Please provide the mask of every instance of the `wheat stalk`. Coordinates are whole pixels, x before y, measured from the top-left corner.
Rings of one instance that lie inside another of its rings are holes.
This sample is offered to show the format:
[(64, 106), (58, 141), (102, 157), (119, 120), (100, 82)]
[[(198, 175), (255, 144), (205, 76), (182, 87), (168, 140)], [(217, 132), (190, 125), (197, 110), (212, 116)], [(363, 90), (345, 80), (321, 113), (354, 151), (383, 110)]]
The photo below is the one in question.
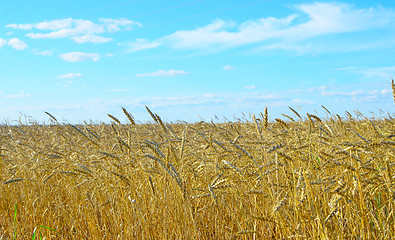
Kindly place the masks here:
[[(304, 119), (294, 110), (290, 108), (296, 117), (283, 116), (291, 121), (278, 119), (269, 124), (267, 109), (251, 121), (242, 121), (218, 123), (203, 121), (191, 124), (186, 122), (166, 123), (156, 114), (151, 112), (155, 124), (137, 124), (132, 126), (112, 120), (111, 124), (86, 123), (79, 125), (44, 125), (38, 124), (13, 126), (6, 123), (0, 126), (0, 176), (2, 191), (0, 201), (4, 213), (1, 228), (0, 239), (31, 239), (31, 230), (38, 229), (36, 224), (51, 224), (63, 234), (65, 239), (118, 239), (201, 239), (217, 239), (241, 237), (249, 239), (335, 239), (341, 236), (357, 236), (362, 239), (391, 239), (394, 234), (392, 214), (395, 210), (393, 203), (394, 191), (394, 156), (395, 145), (394, 118), (390, 116), (372, 120), (355, 111), (355, 119), (349, 112), (343, 118), (322, 106), (330, 116), (324, 119), (309, 113)], [(16, 203), (24, 209), (13, 221), (10, 212)], [(124, 112), (132, 125), (133, 117), (123, 108)]]
[(391, 83), (393, 96), (394, 102), (395, 104), (395, 84), (393, 79), (392, 78)]

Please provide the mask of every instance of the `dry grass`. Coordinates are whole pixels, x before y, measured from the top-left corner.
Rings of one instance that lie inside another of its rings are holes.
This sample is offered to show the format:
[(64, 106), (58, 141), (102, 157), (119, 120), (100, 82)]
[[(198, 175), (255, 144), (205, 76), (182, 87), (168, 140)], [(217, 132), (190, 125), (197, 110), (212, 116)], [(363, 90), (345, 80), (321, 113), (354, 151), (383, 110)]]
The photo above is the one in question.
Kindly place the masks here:
[[(248, 123), (234, 122), (223, 123), (165, 124), (159, 116), (149, 111), (155, 123), (149, 124), (135, 124), (132, 116), (124, 109), (123, 110), (131, 124), (123, 124), (114, 116), (108, 116), (114, 121), (111, 125), (91, 124), (76, 126), (58, 123), (55, 117), (50, 114), (53, 124), (45, 126), (36, 124), (13, 126), (3, 125), (0, 129), (1, 139), (0, 158), (0, 239), (30, 239), (35, 229), (48, 239), (334, 239), (389, 239), (395, 235), (394, 203), (395, 119), (389, 115), (386, 119), (368, 119), (358, 112), (343, 119), (338, 114), (322, 119), (317, 116), (309, 114), (304, 118), (292, 108), (291, 110), (299, 120), (286, 121), (281, 119), (270, 122), (267, 111), (258, 119), (254, 117)], [(57, 233), (46, 228), (37, 226), (44, 226), (54, 229)]]

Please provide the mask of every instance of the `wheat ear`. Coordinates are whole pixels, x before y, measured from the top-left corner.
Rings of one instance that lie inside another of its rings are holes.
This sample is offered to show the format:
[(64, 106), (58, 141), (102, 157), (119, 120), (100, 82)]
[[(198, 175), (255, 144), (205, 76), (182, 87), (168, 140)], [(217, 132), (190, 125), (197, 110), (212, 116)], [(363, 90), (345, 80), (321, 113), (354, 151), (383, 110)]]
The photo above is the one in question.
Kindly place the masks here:
[(135, 125), (135, 122), (132, 116), (126, 109), (122, 107), (122, 109), (124, 113), (125, 114), (132, 125)]

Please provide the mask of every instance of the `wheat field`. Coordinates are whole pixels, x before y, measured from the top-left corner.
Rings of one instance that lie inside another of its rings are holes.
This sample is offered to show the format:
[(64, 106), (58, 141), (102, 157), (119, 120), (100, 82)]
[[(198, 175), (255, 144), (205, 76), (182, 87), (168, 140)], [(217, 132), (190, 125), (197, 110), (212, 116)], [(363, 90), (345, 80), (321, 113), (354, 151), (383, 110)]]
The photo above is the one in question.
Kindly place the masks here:
[[(357, 111), (342, 117), (323, 107), (327, 115), (321, 118), (312, 114), (302, 116), (293, 108), (280, 119), (271, 120), (267, 110), (249, 120), (230, 122), (164, 123), (159, 116), (146, 109), (154, 121), (143, 124), (136, 124), (131, 114), (123, 109), (128, 124), (122, 124), (117, 117), (110, 115), (112, 124), (93, 124), (73, 125), (60, 123), (48, 112), (50, 122), (45, 125), (36, 123), (12, 125), (3, 124), (0, 129), (0, 239), (159, 239), (391, 239), (395, 234), (394, 204), (395, 122), (393, 115), (379, 118), (367, 118)], [(392, 80), (392, 86), (395, 102), (395, 88)]]

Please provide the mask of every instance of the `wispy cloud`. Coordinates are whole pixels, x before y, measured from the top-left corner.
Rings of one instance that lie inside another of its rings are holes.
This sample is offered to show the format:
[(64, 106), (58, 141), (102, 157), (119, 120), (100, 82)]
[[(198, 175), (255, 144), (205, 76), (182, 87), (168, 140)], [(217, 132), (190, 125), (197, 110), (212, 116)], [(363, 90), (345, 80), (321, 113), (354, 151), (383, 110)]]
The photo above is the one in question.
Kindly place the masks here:
[(370, 78), (375, 77), (379, 77), (384, 79), (387, 80), (387, 78), (390, 78), (395, 76), (395, 66), (391, 66), (389, 67), (384, 67), (372, 68), (358, 69), (353, 71), (353, 72), (362, 74), (367, 77)]
[(67, 79), (71, 79), (78, 78), (82, 77), (82, 74), (80, 73), (69, 73), (65, 74), (57, 76), (57, 78)]
[(328, 87), (329, 86), (327, 86), (321, 85), (323, 86), (316, 87), (312, 87), (308, 89), (308, 92), (317, 92), (326, 90)]
[(131, 90), (127, 89), (108, 89), (110, 90), (106, 90), (103, 92), (113, 93), (128, 92)]
[(352, 70), (359, 69), (362, 67), (351, 66), (353, 67), (343, 67), (331, 69), (334, 71), (339, 71)]
[(390, 102), (392, 100), (390, 100), (392, 96), (392, 92), (389, 88), (387, 89), (380, 89), (366, 90), (344, 91), (325, 91), (321, 92), (321, 95), (324, 96), (335, 97), (335, 101), (340, 101), (340, 99), (351, 100), (357, 102), (363, 103), (364, 102), (382, 102), (386, 101)]
[(244, 96), (237, 98), (237, 100), (248, 101), (259, 101), (266, 100), (264, 101), (275, 100), (287, 100), (287, 98), (281, 95), (274, 94), (256, 93), (256, 94)]
[(348, 71), (354, 73), (362, 74), (364, 76), (368, 78), (371, 78), (378, 77), (386, 80), (395, 76), (395, 66), (390, 66), (386, 67), (377, 67), (373, 68), (363, 67), (346, 67), (333, 69), (333, 70), (344, 71)]
[(256, 89), (256, 86), (252, 85), (248, 86), (243, 87), (246, 89)]
[(24, 98), (30, 97), (30, 94), (27, 94), (23, 92), (18, 93), (20, 94), (14, 94), (3, 96), (8, 99)]
[(361, 90), (357, 90), (355, 91), (351, 91), (347, 92), (341, 91), (325, 91), (321, 93), (324, 96), (357, 96), (363, 94), (363, 91)]
[(316, 104), (312, 101), (310, 100), (305, 100), (297, 98), (296, 99), (292, 99), (290, 102), (290, 105), (311, 105)]
[(59, 55), (61, 59), (62, 59), (67, 62), (77, 62), (89, 60), (96, 61), (100, 60), (99, 55), (100, 54), (94, 53), (74, 52), (68, 52), (70, 53), (66, 53)]
[(156, 72), (155, 72), (139, 74), (136, 74), (136, 77), (142, 77), (159, 76), (175, 76), (186, 75), (190, 73), (182, 70), (160, 70)]
[(234, 68), (230, 65), (226, 65), (222, 68), (225, 70), (231, 70)]
[(307, 41), (317, 37), (332, 34), (336, 34), (370, 30), (371, 29), (383, 27), (395, 22), (395, 14), (393, 10), (389, 10), (382, 8), (373, 8), (359, 9), (347, 4), (332, 2), (328, 3), (316, 2), (311, 4), (302, 4), (293, 6), (298, 12), (294, 13), (282, 18), (268, 17), (256, 20), (252, 20), (237, 24), (231, 21), (226, 21), (219, 19), (206, 26), (191, 30), (177, 31), (169, 35), (150, 42), (146, 41), (142, 42), (137, 41), (131, 44), (131, 50), (136, 51), (159, 46), (166, 46), (176, 49), (194, 50), (205, 49), (212, 49), (219, 50), (251, 44), (259, 44), (260, 46), (255, 50), (271, 50), (275, 49), (296, 51), (301, 52), (318, 50)]
[(0, 48), (7, 44), (7, 41), (5, 39), (1, 38), (0, 39)]
[(36, 55), (48, 56), (52, 56), (53, 55), (53, 51), (49, 50), (45, 50), (43, 51), (34, 51), (32, 52)]
[(72, 37), (70, 38), (74, 40), (74, 42), (79, 43), (85, 43), (89, 42), (94, 43), (105, 43), (113, 40), (112, 38), (104, 37), (92, 34), (86, 34), (86, 35), (74, 37)]
[(195, 105), (215, 104), (219, 104), (223, 101), (217, 96), (211, 95), (204, 95), (202, 96), (185, 96), (169, 97), (165, 97), (159, 96), (148, 99), (149, 105), (153, 107), (164, 107), (179, 106), (184, 105), (182, 106)]
[[(159, 45), (160, 47), (160, 42), (150, 42), (145, 39), (136, 39), (136, 41), (135, 42), (131, 42), (126, 44), (128, 48), (128, 52), (135, 52), (143, 50), (157, 48)], [(119, 45), (124, 45), (122, 44), (121, 44)]]
[(29, 46), (23, 41), (17, 38), (12, 38), (8, 41), (8, 45), (17, 50), (23, 50)]
[(308, 92), (313, 93), (326, 91), (324, 90), (328, 89), (328, 86), (323, 85), (321, 86), (316, 87), (314, 86), (309, 88), (301, 89), (295, 89), (291, 91), (299, 93), (302, 92)]
[(5, 27), (23, 30), (31, 30), (50, 31), (46, 33), (38, 32), (33, 32), (26, 34), (26, 36), (35, 39), (49, 39), (68, 38), (77, 43), (84, 43), (88, 42), (95, 43), (105, 43), (114, 39), (98, 35), (100, 34), (117, 32), (121, 30), (130, 30), (134, 26), (141, 26), (141, 24), (124, 18), (116, 19), (112, 19), (100, 18), (97, 23), (87, 20), (68, 18), (66, 19), (60, 19), (49, 21), (45, 21), (37, 23), (23, 24), (10, 24)]

